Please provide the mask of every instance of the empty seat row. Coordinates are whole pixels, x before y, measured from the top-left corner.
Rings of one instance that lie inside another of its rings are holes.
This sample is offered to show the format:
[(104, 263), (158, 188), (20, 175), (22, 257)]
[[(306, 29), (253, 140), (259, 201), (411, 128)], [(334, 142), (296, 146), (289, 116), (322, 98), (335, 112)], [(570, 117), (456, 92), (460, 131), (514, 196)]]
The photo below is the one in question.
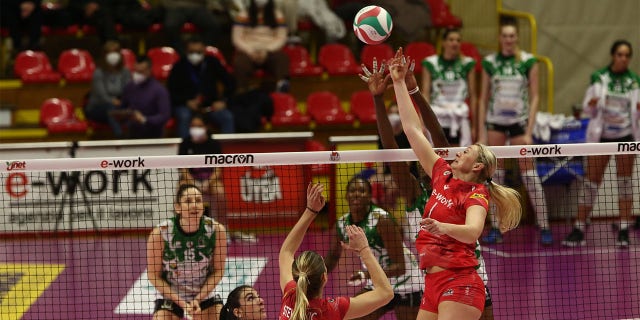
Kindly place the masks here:
[[(70, 82), (85, 82), (90, 81), (96, 66), (93, 58), (89, 52), (85, 50), (75, 49), (69, 49), (62, 52), (58, 60), (57, 70), (54, 70), (49, 59), (44, 52), (27, 50), (19, 53), (15, 60), (14, 69), (14, 73), (25, 83), (58, 83), (62, 77)], [(135, 56), (131, 50), (127, 49), (120, 50), (126, 67), (132, 69), (135, 62)]]
[(375, 123), (376, 119), (374, 102), (373, 98), (368, 90), (358, 91), (353, 93), (350, 100), (350, 108), (349, 112), (345, 111), (340, 100), (336, 94), (328, 91), (322, 91), (311, 93), (306, 100), (306, 113), (303, 113), (298, 107), (298, 103), (294, 97), (290, 94), (284, 93), (274, 93), (271, 95), (274, 103), (274, 113), (271, 119), (271, 123), (274, 127), (293, 125), (304, 126), (309, 125), (312, 120), (318, 125), (349, 125), (353, 123), (356, 118), (360, 123), (367, 124)]

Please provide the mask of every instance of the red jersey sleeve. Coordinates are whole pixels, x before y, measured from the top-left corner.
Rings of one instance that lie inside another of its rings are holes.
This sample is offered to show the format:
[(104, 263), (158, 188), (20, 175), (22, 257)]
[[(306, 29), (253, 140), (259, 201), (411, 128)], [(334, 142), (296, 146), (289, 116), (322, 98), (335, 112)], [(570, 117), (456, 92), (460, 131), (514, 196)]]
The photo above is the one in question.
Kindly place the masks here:
[(490, 197), (488, 191), (484, 185), (478, 185), (479, 187), (469, 193), (467, 198), (464, 203), (464, 208), (465, 210), (472, 206), (477, 205), (481, 206), (488, 211)]

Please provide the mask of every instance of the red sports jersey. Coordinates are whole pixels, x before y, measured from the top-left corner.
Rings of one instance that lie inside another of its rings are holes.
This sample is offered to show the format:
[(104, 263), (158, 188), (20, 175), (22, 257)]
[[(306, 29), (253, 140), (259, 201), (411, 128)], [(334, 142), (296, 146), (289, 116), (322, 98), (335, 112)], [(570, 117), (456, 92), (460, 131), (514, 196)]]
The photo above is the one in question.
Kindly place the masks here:
[[(484, 184), (471, 183), (453, 178), (450, 165), (442, 158), (435, 162), (432, 172), (432, 186), (433, 190), (424, 210), (423, 218), (431, 218), (444, 223), (465, 224), (466, 211), (470, 206), (479, 205), (488, 210), (489, 193)], [(459, 241), (447, 235), (436, 235), (420, 229), (416, 243), (419, 256), (421, 270), (433, 266), (438, 266), (446, 269), (477, 266), (478, 262), (474, 252), (475, 243), (467, 244)]]
[[(318, 298), (309, 300), (309, 306), (307, 310), (307, 315), (306, 319), (311, 320), (342, 320), (344, 317), (350, 305), (350, 297), (339, 297), (337, 298)], [(279, 320), (288, 320), (292, 315), (296, 299), (296, 282), (292, 280), (286, 285), (283, 297)]]

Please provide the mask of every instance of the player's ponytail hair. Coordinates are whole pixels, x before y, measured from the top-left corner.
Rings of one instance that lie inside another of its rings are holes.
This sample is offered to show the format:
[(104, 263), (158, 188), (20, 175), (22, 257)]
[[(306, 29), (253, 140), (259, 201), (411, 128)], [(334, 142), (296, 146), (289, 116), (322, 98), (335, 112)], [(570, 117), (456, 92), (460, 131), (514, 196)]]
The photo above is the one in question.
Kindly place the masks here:
[(497, 160), (495, 154), (485, 146), (481, 144), (474, 144), (477, 148), (478, 154), (477, 162), (484, 164), (484, 168), (479, 174), (478, 178), (479, 182), (486, 184), (492, 201), (496, 204), (497, 210), (497, 216), (500, 223), (500, 231), (503, 233), (513, 229), (519, 224), (522, 214), (520, 195), (516, 190), (493, 182), (491, 178), (497, 167)]
[(323, 258), (318, 254), (312, 251), (305, 251), (294, 260), (292, 269), (293, 277), (296, 282), (296, 298), (295, 303), (290, 320), (305, 320), (310, 298), (317, 297), (325, 284), (323, 276), (327, 271)]

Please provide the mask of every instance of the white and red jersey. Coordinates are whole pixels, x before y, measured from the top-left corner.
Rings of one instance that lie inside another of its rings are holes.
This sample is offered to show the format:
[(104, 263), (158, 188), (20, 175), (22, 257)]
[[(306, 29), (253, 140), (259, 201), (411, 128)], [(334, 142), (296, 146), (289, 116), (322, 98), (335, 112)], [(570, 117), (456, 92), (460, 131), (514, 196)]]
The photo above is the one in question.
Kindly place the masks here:
[[(465, 224), (467, 208), (478, 204), (488, 210), (489, 193), (484, 184), (472, 183), (453, 178), (451, 167), (444, 159), (437, 159), (432, 171), (432, 194), (424, 209), (423, 218), (431, 218), (441, 222), (461, 225)], [(435, 265), (446, 269), (468, 267), (475, 267), (479, 264), (475, 254), (475, 243), (463, 243), (447, 235), (435, 235), (424, 230), (419, 230), (416, 246), (419, 256), (421, 270)]]
[[(334, 298), (321, 298), (309, 299), (309, 305), (307, 309), (307, 315), (306, 319), (321, 320), (343, 320), (350, 305), (350, 297), (341, 297)], [(286, 284), (282, 301), (281, 310), (279, 316), (279, 320), (287, 320), (291, 318), (296, 301), (296, 282), (292, 280)]]

